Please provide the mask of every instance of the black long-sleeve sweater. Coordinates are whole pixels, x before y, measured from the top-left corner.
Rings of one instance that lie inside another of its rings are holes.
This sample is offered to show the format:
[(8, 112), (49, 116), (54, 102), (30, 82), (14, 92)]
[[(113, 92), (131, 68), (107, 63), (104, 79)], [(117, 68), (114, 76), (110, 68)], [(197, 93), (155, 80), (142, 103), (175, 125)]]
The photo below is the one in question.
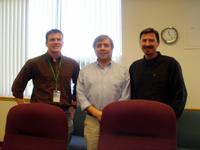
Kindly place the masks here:
[(131, 88), (131, 98), (134, 99), (146, 99), (159, 101), (167, 104), (171, 106), (174, 110), (176, 114), (177, 119), (181, 116), (183, 109), (184, 111), (185, 102), (186, 104), (187, 93), (184, 81), (180, 64), (173, 58), (168, 56), (161, 55), (158, 51), (158, 56), (155, 58), (151, 60), (147, 60), (144, 58), (136, 61), (129, 67), (130, 76), (131, 82), (130, 80)]

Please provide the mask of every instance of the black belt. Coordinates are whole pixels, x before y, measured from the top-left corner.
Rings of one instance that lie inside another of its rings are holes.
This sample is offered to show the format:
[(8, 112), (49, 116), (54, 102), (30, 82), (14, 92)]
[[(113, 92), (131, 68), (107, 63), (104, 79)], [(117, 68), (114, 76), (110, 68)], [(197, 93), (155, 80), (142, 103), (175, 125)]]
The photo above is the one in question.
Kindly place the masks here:
[(54, 105), (59, 107), (65, 111), (67, 111), (69, 107), (74, 107), (76, 110), (76, 106), (72, 104), (63, 104), (55, 102), (52, 102), (48, 104)]
[(87, 112), (88, 115), (92, 117), (95, 117), (89, 112)]

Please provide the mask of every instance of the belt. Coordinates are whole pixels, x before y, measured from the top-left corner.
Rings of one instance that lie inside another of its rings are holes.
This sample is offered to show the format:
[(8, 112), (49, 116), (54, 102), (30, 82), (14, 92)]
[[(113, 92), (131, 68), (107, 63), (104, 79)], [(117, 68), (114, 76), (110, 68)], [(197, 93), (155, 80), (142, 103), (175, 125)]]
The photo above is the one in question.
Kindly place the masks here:
[(49, 103), (47, 104), (49, 104), (57, 106), (61, 108), (62, 110), (67, 111), (68, 111), (69, 107), (73, 107), (76, 108), (76, 106), (72, 104), (63, 104), (55, 102), (51, 103), (53, 102)]
[(95, 117), (89, 112), (87, 112), (88, 115), (92, 117)]

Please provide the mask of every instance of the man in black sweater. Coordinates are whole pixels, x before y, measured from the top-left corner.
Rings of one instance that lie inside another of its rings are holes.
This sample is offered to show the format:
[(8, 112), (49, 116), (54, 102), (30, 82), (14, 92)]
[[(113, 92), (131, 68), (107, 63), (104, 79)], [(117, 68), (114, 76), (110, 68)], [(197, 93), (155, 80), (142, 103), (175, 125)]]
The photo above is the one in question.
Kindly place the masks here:
[(152, 28), (147, 28), (140, 33), (140, 45), (142, 49), (144, 54), (144, 58), (138, 60), (132, 63), (129, 69), (130, 76), (131, 92), (131, 99), (145, 99), (159, 101), (167, 104), (171, 106), (175, 112), (177, 119), (179, 119), (184, 109), (186, 103), (187, 93), (184, 81), (180, 64), (172, 57), (162, 55), (157, 49), (160, 43), (159, 36), (158, 32)]

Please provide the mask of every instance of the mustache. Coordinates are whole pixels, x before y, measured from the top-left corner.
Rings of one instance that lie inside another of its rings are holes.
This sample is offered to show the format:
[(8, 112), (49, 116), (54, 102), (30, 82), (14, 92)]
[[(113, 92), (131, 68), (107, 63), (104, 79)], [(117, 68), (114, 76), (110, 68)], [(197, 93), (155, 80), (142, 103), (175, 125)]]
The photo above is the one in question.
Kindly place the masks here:
[(153, 46), (143, 46), (144, 49), (153, 49), (155, 47)]

